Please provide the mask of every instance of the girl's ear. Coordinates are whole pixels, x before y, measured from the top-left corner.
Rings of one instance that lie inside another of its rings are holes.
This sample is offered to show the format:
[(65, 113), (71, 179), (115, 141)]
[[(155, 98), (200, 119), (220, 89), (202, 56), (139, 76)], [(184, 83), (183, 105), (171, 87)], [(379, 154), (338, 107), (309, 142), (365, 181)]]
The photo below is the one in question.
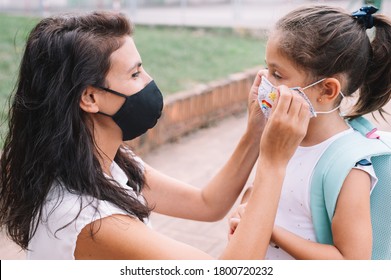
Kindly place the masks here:
[(321, 94), (320, 99), (321, 99), (325, 101), (334, 101), (340, 94), (341, 89), (341, 85), (338, 79), (334, 78), (326, 78), (323, 82), (323, 90)]
[(88, 86), (84, 91), (81, 96), (80, 103), (80, 108), (84, 111), (88, 113), (95, 113), (99, 112), (99, 107), (96, 98), (97, 97), (96, 94), (97, 94), (99, 90), (97, 88), (90, 86)]

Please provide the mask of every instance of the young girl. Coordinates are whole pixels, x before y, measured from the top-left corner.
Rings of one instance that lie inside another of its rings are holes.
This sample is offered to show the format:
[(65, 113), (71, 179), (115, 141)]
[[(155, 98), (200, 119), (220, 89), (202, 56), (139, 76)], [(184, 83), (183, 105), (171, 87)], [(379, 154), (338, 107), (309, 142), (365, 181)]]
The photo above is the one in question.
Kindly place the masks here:
[[(235, 201), (247, 179), (258, 157), (259, 167), (254, 186), (254, 193), (248, 204), (248, 210), (236, 235), (229, 243), (220, 258), (263, 259), (270, 238), (282, 182), (288, 160), (304, 136), (309, 121), (308, 106), (304, 100), (295, 96), (285, 87), (279, 87), (280, 95), (275, 115), (265, 127), (256, 98), (261, 76), (256, 77), (249, 98), (249, 114), (248, 127), (231, 157), (218, 174), (201, 190), (164, 175), (146, 164), (129, 149), (124, 142), (140, 135), (155, 125), (163, 109), (163, 98), (156, 84), (143, 68), (142, 61), (132, 38), (133, 27), (122, 14), (101, 12), (81, 15), (67, 15), (43, 19), (32, 31), (28, 39), (21, 64), (19, 78), (9, 115), (9, 130), (1, 157), (0, 190), (0, 225), (5, 227), (10, 237), (26, 251), (29, 259), (206, 259), (211, 257), (201, 251), (163, 236), (148, 227), (148, 217), (151, 210), (177, 217), (205, 221), (214, 221), (224, 216)], [(252, 220), (262, 220), (262, 224), (254, 225)], [(270, 179), (261, 179), (267, 175)]]
[[(266, 55), (268, 70), (264, 75), (260, 88), (261, 105), (266, 113), (271, 105), (266, 95), (273, 91), (273, 86), (285, 85), (307, 98), (311, 108), (312, 117), (305, 137), (289, 162), (280, 200), (271, 242), (267, 254), (267, 259), (370, 259), (372, 251), (372, 234), (370, 210), (370, 194), (377, 180), (369, 159), (362, 159), (350, 172), (344, 182), (338, 199), (334, 216), (331, 224), (334, 245), (317, 244), (310, 206), (310, 184), (315, 165), (328, 146), (338, 138), (350, 133), (357, 133), (347, 124), (346, 119), (353, 118), (379, 110), (391, 99), (391, 22), (383, 15), (371, 15), (377, 10), (372, 7), (365, 7), (353, 15), (346, 13), (340, 9), (326, 6), (315, 6), (298, 9), (291, 12), (278, 21), (268, 40)], [(339, 109), (342, 99), (352, 95), (355, 91), (359, 92), (357, 102), (348, 115), (342, 117)], [(368, 36), (366, 30), (376, 27), (373, 42)]]

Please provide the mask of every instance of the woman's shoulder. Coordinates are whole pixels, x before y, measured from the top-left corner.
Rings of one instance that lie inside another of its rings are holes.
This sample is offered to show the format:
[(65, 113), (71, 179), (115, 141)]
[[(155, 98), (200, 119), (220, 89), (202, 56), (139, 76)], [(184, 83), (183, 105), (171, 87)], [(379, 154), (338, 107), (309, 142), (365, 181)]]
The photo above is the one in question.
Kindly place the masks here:
[(46, 219), (57, 223), (61, 222), (67, 224), (72, 223), (76, 217), (75, 223), (77, 224), (80, 219), (86, 222), (91, 222), (102, 217), (114, 214), (126, 214), (126, 212), (110, 202), (96, 198), (90, 195), (83, 194), (79, 194), (69, 189), (60, 183), (56, 183), (52, 187), (47, 197), (47, 199), (44, 205), (44, 210), (43, 215)]
[(57, 181), (51, 188), (43, 206), (41, 215), (37, 223), (37, 229), (33, 237), (29, 243), (29, 249), (28, 258), (35, 259), (73, 259), (77, 238), (83, 228), (84, 228), (93, 222), (106, 217), (117, 214), (130, 215), (109, 201), (100, 200), (88, 195), (81, 195), (71, 191), (62, 184)]

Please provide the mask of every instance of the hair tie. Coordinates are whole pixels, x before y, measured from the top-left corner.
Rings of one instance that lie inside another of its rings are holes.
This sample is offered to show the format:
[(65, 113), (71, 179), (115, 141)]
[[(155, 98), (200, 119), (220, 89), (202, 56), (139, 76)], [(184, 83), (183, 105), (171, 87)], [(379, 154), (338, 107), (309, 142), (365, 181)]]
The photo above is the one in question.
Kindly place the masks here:
[(364, 23), (366, 29), (369, 29), (373, 27), (374, 26), (373, 22), (373, 18), (372, 14), (376, 13), (378, 10), (379, 9), (373, 6), (363, 6), (357, 11), (353, 13), (352, 12), (352, 17), (360, 22)]

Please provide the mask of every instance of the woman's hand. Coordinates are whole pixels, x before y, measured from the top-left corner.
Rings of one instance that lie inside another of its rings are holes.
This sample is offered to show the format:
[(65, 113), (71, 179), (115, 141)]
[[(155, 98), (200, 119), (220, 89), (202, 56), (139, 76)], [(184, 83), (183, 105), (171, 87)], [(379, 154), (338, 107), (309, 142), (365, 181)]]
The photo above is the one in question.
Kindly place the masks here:
[(298, 146), (306, 135), (310, 118), (309, 104), (302, 97), (285, 86), (279, 86), (278, 91), (279, 95), (273, 108), (272, 113), (266, 124), (261, 140), (260, 147), (263, 159), (272, 164), (281, 165), (281, 163), (287, 163), (293, 155)]
[[(259, 158), (257, 174), (253, 186), (248, 189), (239, 206), (231, 215), (228, 220), (229, 228), (228, 239), (231, 241), (240, 224), (245, 216), (246, 208), (254, 208), (263, 205), (269, 212), (258, 213), (264, 218), (258, 220), (265, 228), (264, 236), (258, 237), (263, 239), (266, 244), (264, 248), (265, 252), (271, 235), (271, 230), (273, 226), (275, 213), (277, 208), (280, 190), (283, 182), (286, 166), (291, 157), (306, 134), (310, 117), (309, 107), (307, 102), (299, 95), (284, 86), (278, 87), (279, 95), (272, 112), (271, 116), (267, 122), (262, 136), (260, 145), (261, 153)], [(255, 203), (248, 202), (251, 198), (254, 188), (258, 193), (254, 197)], [(270, 236), (266, 230), (266, 229), (270, 229)]]
[(244, 214), (247, 203), (242, 203), (244, 204), (240, 204), (232, 213), (228, 219), (229, 229), (228, 236), (228, 240), (230, 240), (234, 233), (240, 221), (243, 214)]
[(248, 100), (248, 118), (247, 133), (253, 138), (259, 142), (261, 136), (264, 129), (266, 123), (266, 119), (263, 114), (258, 101), (258, 89), (261, 82), (263, 76), (267, 74), (267, 69), (263, 69), (258, 71), (251, 88), (249, 93)]

